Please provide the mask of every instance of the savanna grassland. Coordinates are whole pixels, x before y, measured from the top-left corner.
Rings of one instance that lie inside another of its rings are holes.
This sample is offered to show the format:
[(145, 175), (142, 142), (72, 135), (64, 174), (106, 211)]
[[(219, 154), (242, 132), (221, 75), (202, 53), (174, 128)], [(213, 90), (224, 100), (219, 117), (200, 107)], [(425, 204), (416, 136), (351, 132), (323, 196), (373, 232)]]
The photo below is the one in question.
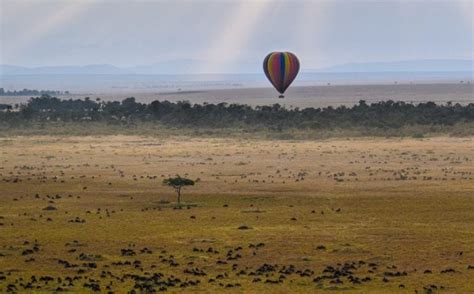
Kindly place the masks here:
[[(104, 136), (87, 137), (47, 136), (13, 137), (0, 138), (0, 293), (57, 291), (118, 293), (163, 291), (178, 292), (318, 293), (323, 291), (365, 293), (472, 293), (474, 288), (474, 138), (439, 137), (420, 139), (381, 138), (331, 139), (315, 141), (290, 141), (224, 138)], [(173, 190), (163, 185), (161, 180), (176, 174), (198, 180), (196, 185), (183, 190), (184, 209), (173, 209), (176, 196)]]

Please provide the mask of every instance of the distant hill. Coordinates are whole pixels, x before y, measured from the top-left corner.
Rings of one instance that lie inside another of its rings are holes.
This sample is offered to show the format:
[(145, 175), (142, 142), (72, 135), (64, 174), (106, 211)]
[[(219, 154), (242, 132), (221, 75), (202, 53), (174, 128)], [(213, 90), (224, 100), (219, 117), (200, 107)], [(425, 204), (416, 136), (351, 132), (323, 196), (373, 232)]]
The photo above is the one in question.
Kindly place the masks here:
[(331, 72), (430, 72), (473, 71), (473, 60), (404, 60), (406, 61), (386, 62), (354, 63), (348, 63), (329, 67), (318, 70), (318, 71)]
[(212, 64), (204, 60), (190, 59), (176, 59), (151, 64), (126, 67), (118, 67), (106, 64), (95, 64), (83, 66), (49, 66), (32, 68), (13, 65), (0, 65), (0, 74), (9, 75), (47, 74), (173, 74), (190, 74), (213, 73), (220, 73), (215, 71), (222, 71), (222, 73), (240, 73), (259, 72), (260, 68), (260, 63), (242, 62), (236, 66), (232, 66), (227, 70), (212, 69)]
[[(217, 69), (209, 68), (209, 63), (203, 60), (189, 59), (175, 59), (177, 60), (164, 61), (147, 65), (142, 65), (122, 68), (106, 64), (96, 64), (81, 66), (49, 66), (32, 68), (13, 65), (0, 65), (0, 74), (9, 75), (78, 74), (86, 75), (103, 74), (180, 74), (198, 74), (207, 70), (212, 71)], [(304, 70), (304, 61), (302, 61), (302, 72), (308, 73), (315, 72), (332, 72), (336, 73), (345, 72), (466, 72), (473, 71), (473, 60), (405, 60), (407, 61), (387, 62), (353, 63), (349, 63), (338, 65), (316, 70)], [(260, 73), (260, 63), (250, 62), (242, 62), (237, 65), (229, 66), (228, 70), (220, 68), (218, 71), (222, 73)]]
[(177, 60), (173, 60), (160, 62), (147, 65), (142, 65), (120, 68), (112, 65), (104, 64), (95, 64), (83, 66), (48, 66), (31, 68), (13, 65), (0, 65), (0, 74), (11, 75), (47, 74), (128, 74), (189, 74), (196, 73), (197, 70), (205, 68), (206, 62), (198, 60), (188, 59), (179, 59)]
[(11, 75), (19, 75), (42, 74), (123, 74), (128, 73), (128, 71), (111, 65), (103, 64), (93, 64), (95, 65), (77, 66), (50, 66), (30, 68), (12, 65), (0, 65), (0, 74)]
[(141, 65), (127, 68), (127, 72), (128, 71), (135, 74), (189, 74), (196, 73), (196, 69), (197, 70), (205, 66), (205, 62), (200, 60), (190, 59), (175, 59), (177, 60), (172, 60), (154, 63), (149, 65)]

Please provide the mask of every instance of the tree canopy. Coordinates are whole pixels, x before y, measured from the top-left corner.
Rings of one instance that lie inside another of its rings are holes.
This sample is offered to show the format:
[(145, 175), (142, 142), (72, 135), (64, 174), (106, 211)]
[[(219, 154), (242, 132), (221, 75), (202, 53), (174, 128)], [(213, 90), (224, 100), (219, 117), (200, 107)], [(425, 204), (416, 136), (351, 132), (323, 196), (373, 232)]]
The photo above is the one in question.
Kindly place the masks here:
[(177, 188), (185, 186), (191, 186), (195, 184), (195, 183), (193, 180), (185, 178), (183, 178), (178, 175), (176, 177), (172, 178), (168, 178), (163, 180), (163, 183), (174, 188)]

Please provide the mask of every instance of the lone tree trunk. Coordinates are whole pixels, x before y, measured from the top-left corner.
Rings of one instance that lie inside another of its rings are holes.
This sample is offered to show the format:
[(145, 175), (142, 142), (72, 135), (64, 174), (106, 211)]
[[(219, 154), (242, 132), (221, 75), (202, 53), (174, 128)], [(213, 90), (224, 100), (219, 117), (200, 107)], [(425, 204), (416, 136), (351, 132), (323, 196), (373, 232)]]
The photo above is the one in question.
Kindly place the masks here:
[(181, 193), (181, 187), (177, 187), (176, 189), (177, 193), (177, 205), (180, 209), (181, 206), (180, 201), (181, 195), (180, 191)]

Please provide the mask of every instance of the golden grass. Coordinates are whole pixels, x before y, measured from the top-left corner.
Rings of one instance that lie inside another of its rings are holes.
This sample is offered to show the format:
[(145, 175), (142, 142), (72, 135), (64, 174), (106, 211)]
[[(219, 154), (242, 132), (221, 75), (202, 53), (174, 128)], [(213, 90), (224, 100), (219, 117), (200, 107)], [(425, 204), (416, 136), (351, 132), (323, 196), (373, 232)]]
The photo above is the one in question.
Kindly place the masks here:
[[(474, 138), (384, 139), (333, 139), (321, 141), (278, 141), (230, 139), (167, 138), (120, 136), (86, 137), (8, 137), (0, 139), (0, 270), (0, 292), (6, 292), (9, 284), (15, 284), (17, 291), (23, 292), (32, 275), (55, 277), (49, 284), (38, 282), (41, 287), (29, 291), (48, 292), (60, 287), (77, 292), (88, 292), (83, 284), (98, 282), (102, 292), (112, 291), (122, 293), (133, 289), (135, 281), (124, 274), (147, 276), (160, 272), (167, 278), (172, 275), (183, 280), (200, 280), (200, 284), (184, 288), (168, 286), (167, 291), (191, 292), (312, 293), (332, 290), (336, 292), (373, 293), (424, 292), (423, 287), (435, 286), (449, 293), (468, 293), (474, 290), (474, 260)], [(172, 190), (160, 184), (163, 178), (176, 174), (200, 180), (196, 186), (184, 189), (183, 200), (198, 206), (176, 211), (170, 207), (175, 198)], [(354, 284), (342, 275), (342, 284), (330, 283), (331, 279), (314, 282), (327, 266), (356, 261), (353, 275), (360, 278), (371, 277), (370, 281)], [(281, 267), (291, 264), (298, 270), (312, 269), (312, 275), (288, 274), (279, 284), (268, 284), (266, 280), (279, 280)], [(264, 263), (278, 265), (276, 271), (249, 277)], [(136, 269), (133, 265), (117, 266), (111, 263), (126, 260), (142, 262)], [(89, 261), (79, 260), (80, 253), (100, 255), (100, 259)], [(194, 276), (183, 271), (192, 268), (202, 269), (207, 276)], [(227, 252), (239, 246), (244, 249), (231, 252), (231, 257), (238, 253), (243, 257), (227, 261)], [(36, 253), (21, 255), (24, 250), (33, 248), (36, 239), (39, 245)], [(121, 256), (121, 249), (132, 249), (136, 256)], [(65, 268), (57, 259), (64, 260), (79, 267)], [(79, 277), (70, 288), (64, 277)], [(407, 272), (406, 276), (392, 277), (387, 272)], [(249, 248), (249, 244), (265, 243), (260, 249)], [(94, 262), (98, 268), (87, 268), (82, 263)], [(211, 282), (207, 281), (225, 273), (227, 277)], [(172, 258), (180, 265), (173, 267), (168, 264)], [(55, 211), (42, 210), (49, 205), (56, 207)], [(151, 250), (151, 254), (139, 253), (145, 247)], [(220, 253), (206, 253), (209, 246)], [(250, 226), (249, 230), (238, 230), (241, 225)], [(77, 217), (85, 223), (69, 222)], [(440, 273), (451, 268), (456, 272)], [(372, 270), (368, 263), (378, 264)], [(221, 259), (228, 264), (216, 264)], [(252, 282), (259, 276), (262, 282)], [(247, 274), (237, 275), (243, 269)], [(205, 252), (193, 251), (194, 247)]]

